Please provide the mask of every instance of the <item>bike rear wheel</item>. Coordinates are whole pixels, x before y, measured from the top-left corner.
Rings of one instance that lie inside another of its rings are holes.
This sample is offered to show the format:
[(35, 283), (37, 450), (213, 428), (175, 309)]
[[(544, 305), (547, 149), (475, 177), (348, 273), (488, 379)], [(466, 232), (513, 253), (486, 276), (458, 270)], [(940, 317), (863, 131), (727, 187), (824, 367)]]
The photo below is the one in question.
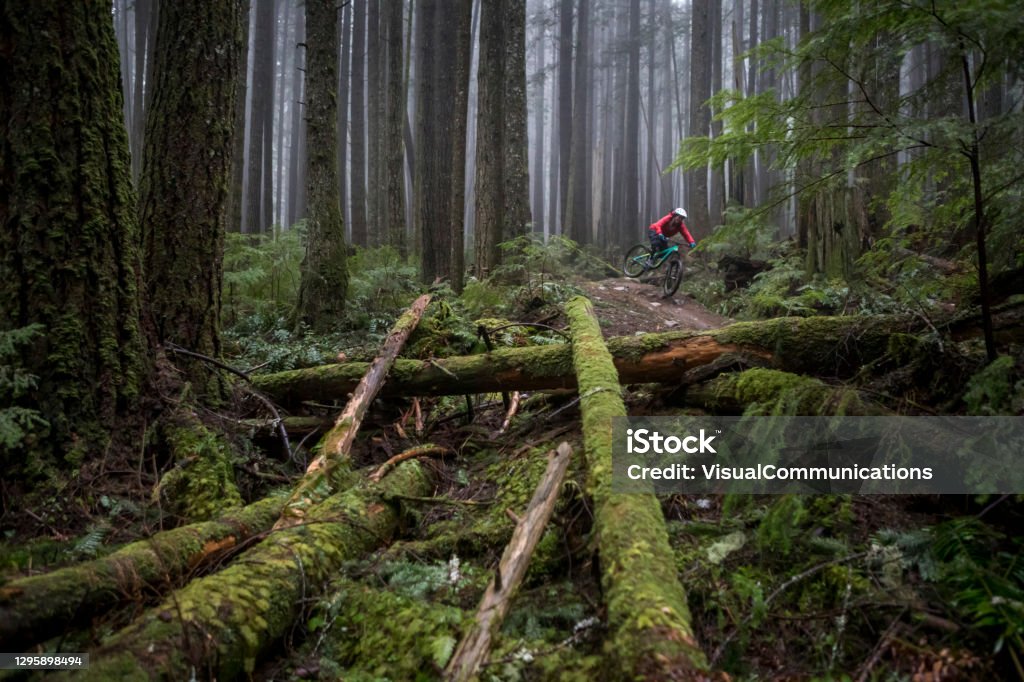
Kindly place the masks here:
[(626, 276), (632, 278), (638, 277), (645, 273), (649, 268), (647, 264), (651, 256), (651, 252), (648, 246), (644, 244), (637, 244), (630, 249), (627, 253), (624, 260), (623, 271)]
[(664, 298), (668, 298), (674, 295), (678, 289), (682, 281), (684, 268), (682, 258), (677, 254), (673, 254), (666, 263), (666, 273), (663, 282), (662, 289)]

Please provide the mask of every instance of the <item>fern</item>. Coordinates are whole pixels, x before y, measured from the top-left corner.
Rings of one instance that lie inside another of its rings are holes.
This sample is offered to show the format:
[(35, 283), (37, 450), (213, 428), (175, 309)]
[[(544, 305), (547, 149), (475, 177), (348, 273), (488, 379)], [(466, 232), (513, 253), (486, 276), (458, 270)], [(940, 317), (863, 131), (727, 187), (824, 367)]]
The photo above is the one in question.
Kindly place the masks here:
[(108, 523), (104, 522), (90, 528), (88, 532), (81, 538), (78, 541), (71, 550), (71, 554), (77, 558), (95, 558), (102, 547), (104, 541), (111, 529)]

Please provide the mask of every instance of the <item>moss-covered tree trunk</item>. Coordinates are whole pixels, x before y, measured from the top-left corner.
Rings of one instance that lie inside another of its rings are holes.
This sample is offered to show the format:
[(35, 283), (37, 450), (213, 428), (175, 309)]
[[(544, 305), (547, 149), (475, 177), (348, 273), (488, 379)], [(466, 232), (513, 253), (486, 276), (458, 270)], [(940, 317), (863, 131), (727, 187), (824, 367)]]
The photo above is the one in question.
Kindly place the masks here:
[(299, 294), (298, 313), (300, 320), (318, 329), (328, 329), (340, 323), (343, 312), (348, 281), (347, 254), (338, 185), (336, 120), (337, 108), (335, 89), (337, 78), (337, 37), (336, 2), (332, 0), (307, 0), (305, 7), (307, 22), (307, 70), (306, 74), (307, 126), (307, 195), (308, 205), (306, 249)]
[(110, 638), (91, 658), (91, 666), (82, 678), (101, 680), (188, 679), (192, 670), (199, 679), (229, 680), (251, 673), (258, 657), (289, 631), (304, 607), (338, 571), (344, 561), (354, 559), (389, 539), (398, 523), (398, 505), (387, 500), (392, 494), (427, 495), (433, 486), (427, 472), (415, 460), (403, 464), (378, 485), (366, 485), (329, 498), (306, 517), (306, 523), (274, 533), (222, 571), (193, 582), (141, 617), (137, 622)]
[[(887, 354), (892, 335), (923, 328), (924, 324), (918, 317), (889, 315), (836, 317), (788, 318), (739, 323), (715, 330), (675, 332), (609, 339), (608, 347), (622, 383), (678, 383), (688, 371), (733, 355), (746, 357), (748, 364), (762, 364), (787, 371), (828, 376), (850, 376), (865, 364)], [(502, 349), (479, 355), (444, 358), (429, 361), (397, 360), (380, 395), (435, 395), (563, 388), (576, 387), (571, 348), (567, 345)], [(352, 391), (369, 365), (353, 362), (269, 374), (255, 378), (255, 386), (280, 402), (294, 404), (304, 400), (326, 400)]]
[(284, 505), (283, 497), (263, 499), (247, 507), (229, 512), (215, 520), (179, 527), (130, 544), (105, 557), (63, 568), (44, 574), (11, 581), (0, 587), (0, 647), (12, 651), (20, 651), (68, 631), (122, 602), (139, 599), (153, 591), (181, 580), (215, 557), (220, 557), (272, 526)]
[(617, 372), (603, 340), (591, 303), (580, 296), (566, 305), (573, 339), (573, 363), (578, 376), (587, 474), (587, 488), (594, 501), (594, 519), (601, 565), (601, 583), (608, 609), (609, 637), (606, 646), (609, 655), (619, 663), (610, 676), (619, 679), (698, 679), (707, 662), (695, 639), (686, 597), (677, 575), (660, 505), (655, 495), (615, 494), (612, 490), (612, 418), (626, 416)]
[[(118, 57), (109, 4), (100, 0), (15, 2), (4, 0), (0, 5), (0, 120), (4, 130), (0, 166), (0, 343), (14, 330), (36, 325), (34, 337), (0, 356), (0, 365), (12, 366), (36, 380), (19, 388), (0, 378), (0, 412), (22, 423), (24, 436), (8, 431), (0, 453), (5, 478), (53, 465), (77, 464), (84, 455), (103, 453), (117, 418), (133, 408), (145, 372), (138, 318), (138, 227), (118, 72)], [(11, 409), (35, 409), (48, 424), (27, 422), (28, 414)]]
[[(153, 99), (147, 110), (144, 162), (140, 186), (140, 213), (143, 229), (147, 302), (157, 342), (172, 342), (208, 356), (219, 356), (222, 265), (234, 141), (236, 92), (242, 63), (242, 0), (167, 2), (160, 7), (155, 53)], [(192, 362), (189, 373), (199, 389), (207, 388), (210, 367)]]

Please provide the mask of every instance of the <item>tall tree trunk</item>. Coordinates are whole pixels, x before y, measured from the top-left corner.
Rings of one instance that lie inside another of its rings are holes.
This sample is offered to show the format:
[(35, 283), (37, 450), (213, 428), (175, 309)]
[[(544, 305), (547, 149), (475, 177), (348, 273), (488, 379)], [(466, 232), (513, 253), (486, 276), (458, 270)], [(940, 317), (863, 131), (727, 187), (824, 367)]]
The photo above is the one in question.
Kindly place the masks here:
[(577, 43), (575, 66), (573, 113), (571, 133), (566, 133), (571, 139), (570, 175), (563, 228), (572, 239), (580, 244), (589, 244), (592, 240), (592, 227), (587, 220), (587, 206), (591, 197), (590, 181), (586, 176), (588, 150), (590, 136), (588, 123), (590, 78), (589, 73), (590, 50), (588, 42), (589, 18), (589, 0), (581, 0), (578, 6)]
[(322, 330), (336, 329), (342, 318), (348, 281), (347, 262), (347, 248), (340, 206), (337, 175), (337, 101), (333, 91), (337, 80), (337, 26), (335, 0), (305, 0), (307, 39), (307, 152), (308, 156), (307, 177), (308, 216), (306, 246), (297, 306), (299, 319), (314, 328)]
[(367, 78), (367, 182), (368, 196), (367, 218), (368, 244), (379, 245), (385, 235), (382, 217), (385, 203), (382, 140), (381, 135), (383, 127), (384, 107), (383, 63), (385, 59), (383, 54), (384, 44), (381, 38), (381, 1), (387, 1), (391, 4), (395, 4), (397, 0), (367, 0), (367, 29), (366, 42)]
[(482, 0), (478, 68), (478, 112), (476, 142), (476, 167), (475, 266), (478, 279), (489, 275), (500, 259), (498, 245), (503, 239), (504, 179), (502, 136), (504, 121), (502, 109), (502, 88), (504, 45), (502, 6), (503, 0)]
[(287, 186), (289, 178), (286, 172), (288, 168), (284, 161), (284, 153), (287, 128), (285, 122), (288, 88), (289, 82), (294, 86), (294, 55), (297, 48), (291, 39), (292, 19), (292, 8), (286, 3), (281, 4), (281, 34), (279, 44), (281, 69), (279, 80), (276, 122), (277, 138), (274, 171), (276, 178), (276, 193), (277, 203), (274, 213), (274, 223), (284, 227), (288, 226), (288, 210), (287, 206), (290, 190)]
[(421, 273), (425, 283), (437, 279), (451, 276), (452, 236), (451, 224), (452, 210), (452, 110), (455, 91), (451, 76), (456, 61), (454, 43), (445, 40), (447, 12), (452, 8), (443, 0), (421, 0), (417, 6), (416, 27), (418, 32), (416, 42), (416, 137), (418, 144), (415, 189), (416, 220), (421, 237)]
[(338, 147), (338, 156), (339, 198), (344, 222), (349, 203), (348, 182), (348, 151), (350, 146), (348, 133), (349, 123), (349, 98), (351, 82), (352, 12), (351, 3), (346, 3), (342, 9), (339, 19), (341, 23), (340, 46), (341, 51), (338, 92), (338, 121), (337, 125)]
[(504, 53), (502, 63), (502, 100), (501, 109), (504, 123), (502, 133), (504, 215), (502, 222), (502, 240), (509, 240), (529, 232), (531, 220), (529, 192), (527, 113), (525, 46), (526, 0), (502, 0), (502, 17), (504, 36)]
[(559, 8), (558, 87), (557, 99), (558, 107), (557, 147), (558, 151), (558, 213), (551, 213), (559, 218), (558, 233), (566, 233), (569, 228), (562, 223), (569, 200), (568, 190), (570, 167), (572, 114), (573, 5), (572, 0), (561, 0)]
[[(710, 132), (711, 113), (709, 107), (704, 103), (710, 98), (712, 52), (711, 47), (712, 34), (710, 24), (710, 10), (711, 0), (694, 0), (692, 10), (690, 82), (689, 92), (690, 102), (688, 136), (708, 136)], [(704, 236), (710, 233), (708, 198), (707, 168), (701, 167), (690, 171), (687, 184), (688, 222), (696, 236)]]
[[(147, 303), (157, 341), (170, 342), (214, 358), (220, 354), (220, 317), (223, 249), (233, 149), (236, 93), (243, 51), (241, 22), (243, 13), (241, 0), (208, 0), (204, 2), (167, 2), (161, 7), (154, 60), (153, 98), (147, 113), (145, 154), (140, 187), (140, 211), (143, 239)], [(200, 391), (212, 383), (209, 365), (190, 364), (189, 375)]]
[(545, 131), (545, 117), (546, 54), (545, 29), (542, 27), (536, 41), (536, 69), (534, 73), (533, 115), (534, 121), (534, 132), (532, 160), (534, 171), (532, 178), (532, 211), (534, 219), (533, 230), (535, 234), (544, 234), (546, 230), (544, 209), (545, 147), (544, 139)]
[(307, 215), (306, 176), (307, 160), (307, 105), (305, 101), (306, 83), (305, 73), (306, 69), (306, 55), (305, 42), (306, 30), (305, 11), (297, 11), (295, 25), (295, 57), (296, 67), (293, 72), (293, 89), (294, 93), (292, 111), (290, 164), (288, 185), (291, 195), (288, 201), (289, 211), (288, 222), (290, 226)]
[(383, 20), (384, 50), (386, 54), (386, 99), (384, 104), (385, 120), (381, 126), (381, 139), (384, 177), (381, 186), (384, 199), (382, 203), (383, 209), (380, 219), (380, 229), (386, 234), (387, 242), (404, 256), (407, 251), (404, 212), (405, 205), (404, 164), (402, 129), (406, 109), (405, 86), (403, 75), (403, 8), (400, 0), (386, 3)]
[[(715, 94), (722, 89), (722, 53), (723, 49), (722, 26), (722, 1), (711, 2), (711, 11), (709, 17), (709, 30), (711, 37), (711, 77), (710, 94)], [(725, 182), (724, 169), (712, 168), (710, 175), (708, 218), (706, 229), (710, 230), (722, 223), (722, 219), (725, 197)], [(712, 119), (710, 133), (712, 137), (720, 137), (723, 130), (722, 121)], [(708, 113), (715, 114), (719, 112), (712, 112)]]
[(269, 217), (264, 211), (266, 206), (263, 195), (265, 185), (263, 175), (265, 170), (264, 157), (271, 153), (274, 77), (274, 60), (275, 4), (273, 0), (264, 0), (256, 3), (256, 21), (253, 48), (255, 55), (253, 66), (253, 95), (250, 113), (250, 134), (246, 188), (247, 209), (245, 215), (248, 224), (243, 225), (242, 232), (264, 233), (269, 227)]
[(630, 0), (629, 12), (628, 65), (626, 92), (626, 105), (624, 134), (622, 183), (624, 184), (622, 209), (620, 226), (632, 226), (640, 223), (639, 202), (639, 144), (640, 122), (639, 112), (640, 82), (640, 0)]
[(118, 56), (109, 3), (40, 1), (5, 5), (0, 10), (0, 44), (20, 49), (0, 51), (0, 123), (6, 133), (0, 163), (0, 281), (0, 334), (38, 324), (38, 333), (19, 346), (10, 362), (38, 380), (19, 397), (0, 395), (0, 407), (20, 406), (39, 410), (48, 424), (22, 424), (29, 437), (0, 451), (5, 477), (44, 471), (51, 462), (61, 467), (77, 467), (85, 456), (103, 453), (119, 417), (130, 411), (138, 399), (145, 370), (137, 294), (139, 258), (138, 221), (130, 174), (130, 161), (118, 73)]
[(367, 0), (354, 0), (354, 24), (351, 87), (351, 141), (352, 161), (350, 182), (351, 186), (352, 214), (352, 242), (359, 246), (368, 246), (367, 206), (366, 139), (365, 62), (367, 25)]
[(141, 171), (144, 129), (145, 89), (147, 66), (151, 59), (155, 33), (150, 34), (151, 19), (154, 15), (156, 0), (135, 0), (135, 47), (132, 94), (133, 99), (130, 135), (130, 147), (134, 150), (132, 158), (132, 176), (137, 181)]
[(453, 74), (455, 93), (452, 124), (453, 150), (452, 170), (451, 263), (450, 281), (454, 291), (461, 293), (465, 274), (465, 253), (466, 175), (468, 110), (472, 45), (472, 20), (473, 0), (458, 0), (454, 4), (455, 42), (456, 46), (455, 67)]
[[(231, 232), (241, 232), (243, 228), (243, 187), (245, 176), (245, 147), (246, 103), (248, 86), (248, 53), (250, 41), (249, 31), (251, 4), (248, 0), (243, 0), (243, 14), (241, 22), (243, 53), (243, 57), (240, 64), (236, 94), (234, 117), (234, 126), (235, 134), (233, 140), (232, 165), (226, 221), (226, 229)], [(154, 4), (158, 4), (157, 0), (151, 0)]]

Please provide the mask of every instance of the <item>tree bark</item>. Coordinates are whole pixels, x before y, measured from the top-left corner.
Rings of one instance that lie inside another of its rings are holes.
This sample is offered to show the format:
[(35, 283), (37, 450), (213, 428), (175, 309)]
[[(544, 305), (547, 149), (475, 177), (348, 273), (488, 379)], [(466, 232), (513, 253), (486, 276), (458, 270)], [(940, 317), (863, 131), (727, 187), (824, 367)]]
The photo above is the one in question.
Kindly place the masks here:
[(193, 672), (201, 679), (228, 680), (252, 674), (257, 659), (288, 632), (306, 604), (347, 560), (355, 559), (387, 541), (395, 531), (400, 513), (390, 499), (390, 495), (428, 495), (434, 487), (426, 470), (414, 461), (404, 463), (377, 485), (362, 484), (350, 491), (332, 496), (310, 512), (304, 524), (275, 532), (223, 571), (194, 581), (167, 598), (162, 604), (144, 613), (136, 622), (109, 638), (93, 655), (90, 668), (81, 675), (82, 680), (146, 680), (158, 674), (170, 679), (189, 679)]
[(404, 164), (402, 129), (406, 110), (405, 83), (403, 76), (403, 3), (399, 1), (386, 2), (384, 17), (384, 43), (386, 50), (386, 95), (382, 133), (383, 181), (381, 185), (384, 195), (383, 207), (380, 219), (380, 228), (386, 236), (386, 243), (397, 249), (403, 257), (408, 251), (406, 238)]
[(346, 3), (340, 13), (341, 31), (339, 40), (340, 46), (340, 66), (338, 90), (338, 122), (337, 126), (338, 146), (338, 159), (339, 199), (344, 222), (349, 203), (348, 185), (349, 115), (351, 81), (352, 25), (352, 10), (351, 3)]
[(455, 292), (462, 293), (465, 271), (465, 245), (466, 181), (468, 111), (472, 46), (472, 16), (473, 0), (458, 0), (453, 6), (456, 50), (454, 76), (454, 98), (452, 126), (452, 145), (453, 153), (452, 164), (451, 211), (451, 261), (450, 283)]
[(611, 489), (612, 418), (626, 416), (617, 373), (589, 300), (578, 296), (566, 305), (572, 337), (573, 366), (577, 374), (587, 474), (587, 489), (594, 502), (594, 521), (600, 559), (602, 592), (608, 608), (609, 646), (622, 679), (697, 679), (708, 666), (696, 641), (684, 590), (679, 580), (659, 501), (653, 494), (615, 495)]
[[(395, 324), (383, 346), (380, 354), (369, 366), (331, 430), (326, 434), (319, 454), (309, 465), (303, 477), (293, 490), (275, 529), (290, 527), (300, 522), (308, 510), (334, 489), (335, 472), (347, 462), (348, 455), (357, 432), (368, 409), (383, 385), (390, 369), (408, 337), (415, 328), (430, 300), (430, 294), (425, 294), (417, 299)], [(333, 0), (307, 0), (307, 9), (317, 1), (326, 6), (333, 6)]]
[(352, 217), (351, 232), (352, 244), (364, 247), (368, 245), (367, 209), (366, 142), (365, 56), (367, 23), (366, 12), (368, 0), (353, 0), (354, 8), (351, 85), (351, 149), (352, 157), (350, 183), (351, 187)]
[(243, 12), (241, 22), (243, 48), (235, 94), (234, 130), (231, 177), (225, 228), (230, 232), (238, 233), (243, 231), (243, 189), (245, 178), (246, 105), (248, 85), (248, 53), (250, 41), (249, 31), (251, 2), (243, 0)]
[(123, 602), (142, 599), (149, 593), (186, 578), (198, 568), (219, 557), (272, 527), (284, 506), (282, 498), (272, 497), (224, 514), (218, 519), (176, 528), (128, 545), (105, 557), (56, 570), (46, 574), (14, 580), (0, 587), (0, 646), (12, 651), (24, 650), (82, 624)]
[[(622, 383), (677, 383), (687, 371), (729, 354), (748, 356), (776, 369), (825, 376), (849, 377), (865, 364), (886, 354), (892, 333), (920, 331), (925, 323), (913, 316), (789, 318), (737, 323), (717, 330), (678, 332), (609, 339), (608, 344)], [(566, 388), (575, 387), (569, 346), (502, 349), (479, 355), (445, 358), (427, 361), (397, 359), (381, 395), (386, 396), (438, 395)], [(346, 363), (270, 374), (254, 378), (254, 386), (282, 404), (296, 404), (304, 400), (324, 400), (351, 391), (367, 369), (367, 363)]]
[(45, 470), (46, 464), (77, 468), (85, 457), (104, 452), (119, 417), (131, 411), (140, 395), (145, 370), (137, 291), (140, 259), (137, 212), (131, 183), (128, 141), (123, 118), (117, 51), (109, 3), (39, 1), (0, 8), (0, 44), (19, 48), (0, 51), (0, 122), (5, 134), (0, 165), (0, 299), (0, 334), (38, 324), (38, 333), (14, 352), (10, 362), (38, 380), (19, 397), (2, 395), (0, 406), (37, 409), (48, 424), (27, 425), (28, 439), (0, 453), (6, 477)]
[[(195, 5), (173, 2), (161, 6), (155, 56), (153, 97), (147, 112), (146, 149), (140, 186), (140, 213), (142, 226), (147, 300), (157, 342), (171, 342), (210, 357), (220, 356), (220, 322), (224, 240), (233, 151), (236, 92), (242, 56), (241, 1), (219, 0)], [(187, 372), (198, 390), (217, 390), (209, 365), (191, 361)]]
[(547, 469), (524, 514), (518, 523), (479, 605), (474, 623), (461, 641), (445, 671), (445, 679), (460, 682), (474, 679), (487, 659), (493, 638), (499, 631), (513, 599), (526, 575), (533, 552), (544, 533), (555, 507), (573, 450), (567, 443), (563, 443), (551, 455)]
[(348, 284), (347, 249), (338, 190), (337, 169), (337, 101), (333, 90), (337, 77), (337, 24), (334, 0), (305, 0), (307, 32), (307, 151), (308, 155), (307, 180), (308, 215), (305, 257), (303, 261), (297, 307), (299, 320), (318, 330), (336, 329), (343, 319), (345, 299)]
[[(710, 25), (711, 0), (694, 0), (692, 8), (690, 81), (689, 91), (690, 111), (688, 137), (710, 136), (711, 111), (705, 103), (711, 96), (711, 47), (712, 33)], [(700, 167), (689, 172), (687, 180), (686, 202), (689, 218), (688, 222), (695, 237), (699, 238), (710, 234), (707, 167)]]
[(264, 157), (271, 155), (273, 114), (274, 80), (274, 64), (275, 2), (270, 0), (254, 3), (256, 10), (256, 22), (254, 29), (253, 95), (251, 104), (249, 129), (250, 133), (246, 188), (246, 206), (242, 231), (246, 233), (264, 233), (270, 228), (270, 216), (264, 213), (265, 205), (263, 194), (265, 190)]
[(526, 0), (502, 0), (504, 43), (501, 110), (503, 119), (502, 143), (503, 197), (504, 202), (501, 239), (508, 240), (529, 233), (531, 221), (529, 189), (526, 78), (525, 44)]

